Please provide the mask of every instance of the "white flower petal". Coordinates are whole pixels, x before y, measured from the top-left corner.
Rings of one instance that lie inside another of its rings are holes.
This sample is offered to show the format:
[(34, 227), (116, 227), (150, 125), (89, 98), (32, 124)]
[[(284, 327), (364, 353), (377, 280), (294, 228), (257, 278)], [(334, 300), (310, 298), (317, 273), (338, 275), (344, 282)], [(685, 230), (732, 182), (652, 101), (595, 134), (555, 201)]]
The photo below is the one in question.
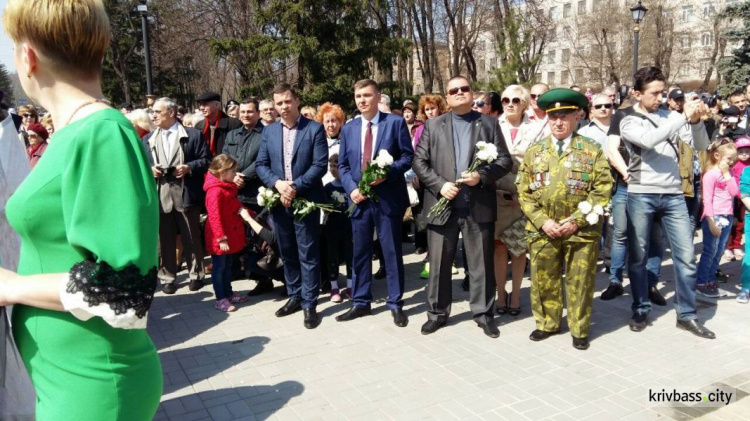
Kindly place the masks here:
[(590, 213), (592, 209), (592, 205), (587, 201), (583, 201), (578, 204), (578, 210), (585, 215), (589, 214)]
[(591, 212), (592, 213), (587, 214), (585, 218), (587, 222), (591, 225), (595, 225), (599, 220), (599, 215), (595, 213)]
[(593, 207), (593, 212), (598, 215), (603, 215), (604, 213), (604, 209), (600, 204), (599, 206), (598, 204)]

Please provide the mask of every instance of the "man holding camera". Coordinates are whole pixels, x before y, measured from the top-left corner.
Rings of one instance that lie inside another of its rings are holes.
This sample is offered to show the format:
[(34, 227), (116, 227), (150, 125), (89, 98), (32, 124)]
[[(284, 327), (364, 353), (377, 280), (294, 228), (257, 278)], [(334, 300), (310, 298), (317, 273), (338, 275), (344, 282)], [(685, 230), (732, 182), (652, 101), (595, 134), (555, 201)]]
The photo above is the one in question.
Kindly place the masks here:
[(634, 96), (639, 101), (634, 107), (634, 113), (623, 118), (620, 124), (621, 134), (629, 153), (627, 212), (629, 216), (627, 226), (629, 261), (628, 271), (633, 295), (632, 317), (629, 323), (631, 331), (640, 332), (646, 328), (651, 307), (648, 284), (647, 263), (652, 226), (659, 217), (671, 247), (675, 273), (675, 307), (677, 314), (677, 327), (704, 338), (714, 339), (716, 335), (697, 320), (695, 284), (697, 275), (692, 231), (684, 228), (689, 225), (689, 216), (684, 197), (684, 186), (679, 163), (680, 157), (679, 142), (685, 141), (678, 135), (686, 126), (690, 131), (694, 149), (705, 150), (709, 139), (700, 117), (708, 113), (708, 107), (696, 96), (685, 100), (683, 113), (660, 109), (665, 77), (658, 67), (647, 67), (638, 70), (635, 75)]
[(159, 98), (153, 105), (152, 121), (157, 128), (143, 139), (153, 164), (152, 169), (156, 181), (160, 203), (159, 235), (161, 256), (158, 274), (165, 294), (174, 294), (177, 288), (175, 282), (179, 267), (176, 257), (176, 235), (181, 234), (185, 252), (189, 252), (191, 256), (187, 260), (190, 281), (189, 288), (193, 292), (203, 287), (204, 271), (203, 263), (204, 253), (199, 218), (204, 201), (203, 180), (212, 156), (200, 131), (185, 127), (177, 121), (177, 104), (169, 98)]

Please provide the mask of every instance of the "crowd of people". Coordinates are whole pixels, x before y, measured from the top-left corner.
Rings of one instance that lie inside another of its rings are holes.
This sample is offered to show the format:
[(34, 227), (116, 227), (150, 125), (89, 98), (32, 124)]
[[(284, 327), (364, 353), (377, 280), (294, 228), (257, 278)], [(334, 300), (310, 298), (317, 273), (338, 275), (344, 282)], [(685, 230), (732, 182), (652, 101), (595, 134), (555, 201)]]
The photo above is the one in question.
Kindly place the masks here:
[[(674, 265), (676, 326), (705, 339), (716, 335), (698, 320), (696, 295), (714, 299), (728, 294), (716, 284), (727, 280), (719, 269), (722, 258), (744, 260), (738, 302), (747, 304), (750, 291), (750, 253), (743, 251), (745, 209), (750, 206), (750, 138), (748, 132), (750, 86), (723, 99), (665, 86), (665, 77), (656, 66), (637, 70), (631, 93), (608, 88), (602, 91), (511, 85), (500, 92), (475, 92), (468, 79), (457, 74), (447, 82), (445, 95), (427, 94), (396, 107), (373, 79), (359, 80), (352, 89), (356, 112), (331, 103), (303, 106), (293, 86), (279, 83), (267, 99), (249, 98), (224, 104), (218, 93), (204, 92), (192, 113), (169, 98), (149, 96), (144, 109), (123, 104), (117, 112), (101, 93), (101, 63), (109, 44), (109, 23), (103, 4), (97, 0), (9, 0), (2, 23), (15, 45), (14, 58), (25, 93), (47, 113), (27, 104), (16, 111), (3, 107), (4, 124), (26, 151), (30, 172), (17, 186), (0, 179), (2, 188), (14, 191), (3, 210), (22, 242), (17, 271), (0, 269), (0, 306), (12, 306), (13, 338), (36, 390), (36, 419), (151, 419), (158, 405), (162, 382), (158, 354), (144, 327), (158, 283), (166, 295), (175, 294), (182, 261), (187, 265), (190, 291), (200, 290), (210, 272), (218, 311), (232, 312), (250, 296), (269, 293), (280, 280), (289, 299), (275, 314), (282, 318), (302, 311), (304, 327), (314, 330), (321, 321), (316, 309), (320, 294), (329, 294), (333, 303), (349, 299), (352, 307), (335, 318), (345, 323), (371, 314), (373, 279), (386, 279), (386, 305), (396, 326), (405, 328), (403, 247), (405, 220), (414, 228), (415, 253), (425, 254), (427, 317), (420, 333), (433, 335), (450, 318), (456, 255), (461, 248), (471, 316), (487, 337), (499, 337), (495, 316), (518, 316), (527, 304), (537, 325), (528, 338), (538, 342), (561, 332), (564, 302), (573, 348), (587, 350), (597, 261), (602, 254), (612, 280), (600, 298), (606, 301), (620, 297), (626, 265), (633, 301), (629, 328), (636, 333), (647, 328), (651, 305), (667, 305), (658, 285), (664, 249), (671, 249)], [(233, 290), (231, 280), (250, 275), (258, 284), (246, 295)], [(531, 303), (521, 302), (520, 286), (528, 264), (531, 280)], [(696, 265), (694, 231), (701, 228), (703, 249)]]

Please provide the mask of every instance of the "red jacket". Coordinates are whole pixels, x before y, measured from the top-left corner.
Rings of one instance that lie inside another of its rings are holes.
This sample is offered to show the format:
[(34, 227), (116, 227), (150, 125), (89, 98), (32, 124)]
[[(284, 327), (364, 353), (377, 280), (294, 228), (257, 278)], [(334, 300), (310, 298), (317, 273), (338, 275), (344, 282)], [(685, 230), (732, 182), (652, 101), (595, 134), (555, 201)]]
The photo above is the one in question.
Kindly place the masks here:
[[(233, 183), (222, 181), (208, 171), (205, 178), (204, 187), (206, 194), (207, 219), (205, 226), (205, 249), (207, 253), (214, 255), (232, 254), (240, 252), (246, 246), (244, 223), (239, 213), (242, 206), (237, 197), (237, 186)], [(227, 239), (230, 251), (224, 252), (220, 251), (219, 243), (220, 239)]]

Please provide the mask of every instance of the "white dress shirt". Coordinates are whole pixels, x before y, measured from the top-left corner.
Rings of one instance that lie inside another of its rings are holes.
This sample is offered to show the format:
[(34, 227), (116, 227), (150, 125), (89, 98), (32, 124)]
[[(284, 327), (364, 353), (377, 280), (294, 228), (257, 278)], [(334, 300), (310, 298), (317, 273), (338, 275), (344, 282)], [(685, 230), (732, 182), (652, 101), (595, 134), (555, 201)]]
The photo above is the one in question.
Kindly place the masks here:
[(167, 157), (171, 157), (172, 152), (176, 142), (177, 142), (176, 137), (177, 132), (179, 127), (179, 123), (175, 122), (169, 129), (163, 130), (163, 134), (162, 138), (164, 151)]
[(372, 148), (370, 160), (374, 159), (375, 155), (375, 149), (377, 137), (380, 118), (380, 111), (378, 111), (372, 120), (366, 120), (363, 115), (361, 121), (361, 154), (364, 155), (365, 145), (365, 138), (367, 130), (367, 124), (372, 123), (371, 127), (372, 135)]

